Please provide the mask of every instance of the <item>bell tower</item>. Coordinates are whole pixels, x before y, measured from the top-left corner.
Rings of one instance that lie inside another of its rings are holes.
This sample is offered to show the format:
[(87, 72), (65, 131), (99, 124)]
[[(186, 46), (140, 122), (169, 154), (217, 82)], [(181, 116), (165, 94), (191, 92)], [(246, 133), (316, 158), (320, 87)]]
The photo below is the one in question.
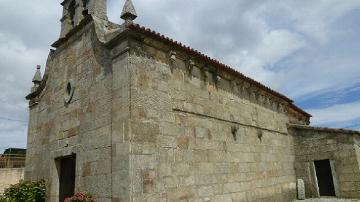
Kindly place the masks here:
[(60, 38), (61, 38), (65, 37), (67, 33), (73, 29), (74, 27), (78, 25), (85, 16), (90, 15), (106, 20), (107, 20), (106, 4), (106, 0), (64, 0), (61, 4), (63, 7), (63, 16), (60, 21), (61, 21), (61, 31)]

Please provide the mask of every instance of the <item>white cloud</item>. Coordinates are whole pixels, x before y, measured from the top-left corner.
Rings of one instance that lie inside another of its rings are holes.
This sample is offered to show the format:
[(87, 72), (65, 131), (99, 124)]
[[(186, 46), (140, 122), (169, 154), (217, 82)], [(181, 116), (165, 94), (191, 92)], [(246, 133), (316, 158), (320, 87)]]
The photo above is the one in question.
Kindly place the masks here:
[(337, 122), (345, 122), (360, 118), (360, 102), (352, 102), (354, 103), (341, 104), (337, 104), (333, 106), (323, 109), (313, 109), (307, 110), (313, 115), (312, 122), (313, 124), (318, 125), (330, 125)]
[[(32, 85), (31, 80), (34, 74), (36, 65), (40, 64), (44, 66), (51, 43), (56, 40), (59, 35), (60, 25), (59, 21), (61, 14), (61, 9), (59, 2), (53, 1), (34, 0), (30, 1), (14, 0), (0, 0), (0, 85), (0, 103), (0, 153), (7, 147), (26, 147), (28, 108), (28, 104), (25, 97), (29, 92)], [(8, 120), (9, 118), (15, 120), (21, 120), (20, 122)]]
[(299, 35), (290, 31), (282, 29), (278, 29), (276, 30), (272, 30), (265, 35), (262, 40), (260, 45), (256, 49), (254, 53), (254, 57), (262, 59), (263, 63), (268, 65), (272, 65), (295, 51), (301, 49), (305, 44), (304, 39)]
[(291, 19), (294, 28), (298, 31), (310, 37), (315, 41), (321, 43), (327, 43), (334, 35), (343, 30), (334, 30), (333, 26), (336, 21), (347, 13), (352, 10), (358, 9), (360, 6), (360, 1), (356, 0), (319, 0), (315, 1), (311, 0), (293, 1), (281, 1), (273, 0), (269, 2), (265, 12), (272, 11), (268, 8), (272, 6), (283, 10), (281, 11), (285, 12), (286, 17)]
[(26, 123), (21, 122), (17, 122), (2, 120), (0, 120), (0, 153), (1, 153), (7, 148), (13, 147), (20, 148), (25, 148), (26, 146), (26, 141), (27, 127)]
[(32, 86), (31, 79), (35, 71), (36, 64), (40, 63), (44, 63), (44, 56), (46, 56), (46, 51), (39, 49), (34, 49), (26, 47), (18, 37), (8, 34), (0, 33), (0, 54), (1, 59), (0, 62), (1, 71), (0, 80), (0, 91), (3, 92), (0, 96), (0, 100), (2, 103), (0, 106), (0, 116), (4, 116), (24, 119), (27, 111), (27, 103), (24, 98)]
[(224, 56), (224, 60), (229, 62), (237, 66), (244, 73), (266, 84), (278, 89), (280, 84), (279, 82), (276, 82), (278, 78), (276, 78), (278, 74), (272, 69), (274, 64), (283, 58), (287, 56), (304, 47), (305, 43), (303, 39), (298, 35), (296, 33), (292, 33), (286, 30), (272, 30), (267, 33), (264, 33), (262, 39), (258, 42), (257, 46), (252, 49), (247, 50), (243, 50), (239, 49), (240, 52), (235, 52), (229, 55)]

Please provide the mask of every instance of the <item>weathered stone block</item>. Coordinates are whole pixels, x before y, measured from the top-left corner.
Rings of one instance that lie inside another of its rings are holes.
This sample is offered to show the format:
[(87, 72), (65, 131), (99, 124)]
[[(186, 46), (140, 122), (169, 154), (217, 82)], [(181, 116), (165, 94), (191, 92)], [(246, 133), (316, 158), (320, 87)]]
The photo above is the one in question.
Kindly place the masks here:
[(304, 200), (305, 198), (305, 185), (303, 180), (301, 179), (297, 179), (297, 196), (299, 200)]

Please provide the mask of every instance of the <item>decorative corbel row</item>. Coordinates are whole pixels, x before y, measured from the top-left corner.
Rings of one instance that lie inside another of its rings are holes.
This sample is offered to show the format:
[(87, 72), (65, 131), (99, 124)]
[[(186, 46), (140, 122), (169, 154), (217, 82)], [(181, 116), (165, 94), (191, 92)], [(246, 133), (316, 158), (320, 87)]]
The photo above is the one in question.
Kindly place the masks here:
[(287, 113), (287, 111), (285, 105), (278, 99), (262, 91), (256, 87), (249, 84), (249, 83), (241, 81), (237, 81), (233, 80), (232, 82), (231, 80), (231, 86), (234, 93), (235, 93), (244, 99), (246, 99), (250, 101), (258, 104), (274, 111), (276, 111), (282, 113)]
[[(287, 113), (287, 107), (285, 103), (281, 100), (271, 95), (260, 89), (256, 86), (252, 85), (248, 82), (234, 78), (234, 79), (230, 81), (230, 86), (232, 91), (239, 96), (244, 99), (245, 99), (269, 109), (281, 113)], [(210, 72), (212, 76), (212, 81), (216, 88), (219, 84), (224, 78), (221, 76), (216, 68), (211, 69), (205, 65), (196, 65), (194, 58), (189, 58), (186, 62), (186, 67), (188, 75), (191, 77), (193, 71), (196, 66), (200, 69), (201, 78), (204, 82), (208, 82), (208, 76), (207, 72)], [(173, 72), (174, 66), (177, 59), (177, 53), (174, 51), (169, 51), (169, 60), (171, 72)]]

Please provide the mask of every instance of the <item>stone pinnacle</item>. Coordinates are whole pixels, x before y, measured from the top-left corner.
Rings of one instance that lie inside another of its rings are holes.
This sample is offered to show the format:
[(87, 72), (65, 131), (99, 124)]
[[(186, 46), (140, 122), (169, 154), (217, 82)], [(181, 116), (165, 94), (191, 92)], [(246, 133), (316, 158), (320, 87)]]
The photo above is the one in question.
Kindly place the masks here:
[(40, 70), (41, 66), (39, 65), (37, 65), (37, 69), (35, 74), (32, 80), (33, 83), (40, 83), (42, 80), (42, 78)]
[(131, 0), (126, 0), (125, 5), (124, 4), (123, 10), (121, 14), (121, 18), (125, 20), (126, 21), (132, 21), (137, 18), (137, 14), (134, 6)]

